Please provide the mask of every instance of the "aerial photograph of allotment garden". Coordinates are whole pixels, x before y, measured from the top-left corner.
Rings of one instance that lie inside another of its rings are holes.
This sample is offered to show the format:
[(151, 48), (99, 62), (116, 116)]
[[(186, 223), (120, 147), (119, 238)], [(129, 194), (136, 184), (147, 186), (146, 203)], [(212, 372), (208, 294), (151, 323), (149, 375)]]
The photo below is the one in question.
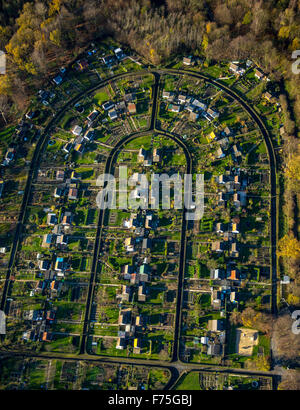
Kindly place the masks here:
[[(285, 146), (293, 116), (288, 117), (289, 103), (283, 98), (282, 83), (255, 58), (212, 59), (200, 50), (174, 53), (165, 63), (157, 63), (111, 35), (87, 43), (67, 64), (55, 67), (30, 98), (18, 120), (7, 121), (4, 102), (0, 101), (3, 123), (0, 132), (1, 167), (0, 194), (0, 300), (5, 329), (0, 336), (0, 390), (256, 390), (299, 389), (299, 331), (291, 331), (300, 296), (297, 274), (300, 251), (298, 239), (299, 158), (295, 144), (288, 164)], [(187, 174), (203, 176), (203, 216), (189, 221), (185, 207), (178, 209), (172, 183), (169, 206), (162, 207), (162, 197), (154, 207), (151, 195), (141, 196), (141, 176), (151, 177), (154, 173), (183, 178)], [(125, 197), (134, 199), (137, 206), (98, 207), (100, 175), (111, 174), (119, 188), (120, 170), (125, 169), (131, 182)], [(294, 200), (294, 206), (288, 209), (288, 200)], [(10, 73), (0, 76), (2, 83)]]

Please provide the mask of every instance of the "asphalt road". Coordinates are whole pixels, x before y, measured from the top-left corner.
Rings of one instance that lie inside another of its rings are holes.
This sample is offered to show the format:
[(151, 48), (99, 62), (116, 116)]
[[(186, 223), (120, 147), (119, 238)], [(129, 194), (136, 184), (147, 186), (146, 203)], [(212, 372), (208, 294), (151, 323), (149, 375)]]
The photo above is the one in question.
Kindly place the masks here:
[(0, 351), (0, 357), (4, 358), (12, 356), (16, 358), (30, 358), (54, 360), (75, 361), (84, 361), (90, 363), (105, 365), (106, 364), (118, 364), (140, 366), (151, 368), (160, 368), (168, 371), (170, 375), (168, 382), (165, 386), (164, 390), (172, 389), (182, 375), (192, 371), (202, 371), (214, 373), (218, 372), (228, 374), (234, 374), (244, 376), (266, 376), (272, 378), (273, 382), (280, 378), (281, 374), (280, 372), (272, 371), (256, 371), (232, 368), (221, 366), (205, 364), (185, 363), (178, 362), (174, 363), (156, 360), (136, 359), (130, 359), (121, 357), (96, 356), (85, 354), (75, 355), (69, 354), (46, 352), (38, 352), (40, 353), (21, 351)]
[[(105, 174), (113, 174), (112, 168), (117, 155), (121, 152), (123, 147), (130, 141), (147, 134), (152, 131), (158, 134), (164, 135), (175, 141), (183, 150), (186, 157), (187, 164), (186, 173), (190, 175), (192, 168), (192, 158), (187, 146), (179, 136), (165, 132), (156, 129), (158, 85), (160, 77), (156, 72), (155, 77), (155, 82), (153, 89), (152, 109), (150, 126), (147, 131), (134, 133), (124, 137), (119, 141), (111, 151), (107, 159), (105, 169)], [(178, 287), (176, 303), (176, 310), (174, 332), (174, 340), (172, 356), (172, 361), (176, 362), (179, 358), (180, 329), (184, 274), (186, 255), (186, 228), (187, 224), (185, 216), (186, 209), (183, 209), (182, 215), (181, 238), (179, 264)], [(100, 258), (102, 227), (103, 229), (106, 211), (100, 210), (94, 252), (87, 302), (83, 331), (83, 335), (81, 340), (80, 353), (86, 352), (86, 342), (88, 335), (88, 329), (90, 321), (90, 316), (92, 308), (94, 291), (96, 284), (95, 280), (98, 269), (98, 262)]]

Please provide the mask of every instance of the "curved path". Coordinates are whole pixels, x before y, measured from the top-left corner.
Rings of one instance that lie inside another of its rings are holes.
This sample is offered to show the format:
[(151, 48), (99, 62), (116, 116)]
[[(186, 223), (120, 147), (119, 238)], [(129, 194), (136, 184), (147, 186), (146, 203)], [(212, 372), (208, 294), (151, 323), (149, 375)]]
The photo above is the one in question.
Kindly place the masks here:
[[(192, 164), (191, 155), (185, 143), (176, 135), (156, 129), (156, 119), (157, 115), (159, 82), (161, 74), (186, 75), (203, 80), (221, 89), (241, 104), (260, 128), (265, 141), (269, 156), (271, 175), (271, 209), (272, 289), (272, 313), (277, 314), (277, 268), (276, 255), (277, 233), (277, 208), (276, 185), (276, 158), (270, 135), (263, 121), (252, 107), (233, 90), (209, 77), (191, 70), (159, 69), (150, 69), (116, 75), (101, 81), (89, 89), (83, 91), (66, 103), (63, 107), (53, 118), (46, 127), (38, 142), (31, 162), (16, 230), (10, 256), (7, 274), (1, 304), (1, 310), (5, 309), (8, 292), (11, 281), (10, 277), (14, 263), (24, 222), (25, 215), (30, 196), (32, 181), (38, 169), (41, 155), (48, 141), (49, 133), (70, 106), (81, 100), (83, 96), (92, 94), (96, 90), (105, 86), (111, 82), (129, 76), (138, 76), (153, 75), (155, 79), (155, 84), (153, 88), (152, 110), (150, 127), (146, 131), (129, 135), (120, 140), (110, 153), (106, 163), (105, 172), (110, 173), (115, 156), (125, 143), (139, 136), (152, 132), (167, 136), (177, 142), (184, 150), (187, 161), (187, 174), (192, 170)], [(183, 217), (181, 232), (180, 261), (174, 337), (174, 345), (172, 357), (172, 363), (166, 362), (135, 359), (109, 358), (102, 356), (94, 357), (86, 354), (86, 340), (88, 333), (89, 321), (95, 285), (101, 243), (102, 229), (104, 221), (104, 212), (100, 211), (97, 230), (88, 294), (80, 351), (80, 355), (69, 356), (65, 355), (60, 356), (69, 360), (96, 360), (114, 363), (125, 363), (167, 368), (171, 373), (171, 377), (167, 387), (174, 384), (180, 373), (187, 370), (228, 371), (237, 372), (243, 374), (258, 374), (271, 375), (275, 373), (267, 372), (252, 372), (209, 365), (184, 363), (179, 361), (179, 343), (185, 260), (186, 244), (186, 227), (185, 218)], [(35, 357), (35, 353), (20, 353), (19, 355), (27, 355)], [(38, 357), (46, 357), (46, 354), (39, 354)], [(18, 355), (18, 352), (9, 352), (14, 354)]]

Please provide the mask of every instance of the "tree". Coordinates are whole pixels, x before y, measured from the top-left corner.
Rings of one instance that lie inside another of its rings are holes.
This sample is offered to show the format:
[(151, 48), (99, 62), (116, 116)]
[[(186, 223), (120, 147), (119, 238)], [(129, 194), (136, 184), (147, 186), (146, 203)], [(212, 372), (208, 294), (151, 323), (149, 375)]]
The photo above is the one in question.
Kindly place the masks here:
[(232, 24), (233, 21), (231, 13), (226, 4), (218, 4), (216, 8), (214, 14), (215, 17), (218, 23), (222, 25), (228, 24), (228, 25)]
[(7, 96), (11, 95), (12, 91), (12, 86), (10, 77), (7, 75), (2, 75), (4, 76), (0, 76), (0, 95), (7, 95)]
[(252, 15), (251, 11), (248, 11), (244, 16), (242, 23), (242, 24), (246, 25), (251, 23), (252, 21)]
[(202, 45), (204, 51), (206, 51), (206, 50), (208, 46), (208, 37), (205, 33), (203, 36)]
[(291, 27), (287, 26), (282, 26), (279, 31), (278, 33), (278, 37), (284, 39), (285, 39), (289, 38)]
[(295, 306), (299, 305), (300, 301), (300, 297), (292, 294), (288, 294), (287, 298), (287, 302), (291, 305)]
[(52, 15), (60, 12), (61, 4), (61, 0), (52, 0), (52, 1), (49, 6), (49, 16), (53, 16)]
[(237, 326), (241, 324), (241, 313), (237, 311), (233, 311), (230, 315), (230, 321), (233, 325)]
[(11, 31), (10, 27), (6, 27), (0, 26), (0, 48), (3, 49), (5, 48), (5, 44), (8, 42), (11, 35)]
[(48, 72), (46, 55), (45, 54), (45, 49), (44, 45), (42, 41), (38, 41), (35, 43), (35, 47), (31, 57), (34, 64), (38, 69), (40, 73), (47, 74)]
[(267, 26), (269, 17), (268, 14), (267, 10), (266, 10), (262, 8), (261, 7), (259, 3), (256, 3), (253, 12), (253, 19), (251, 25), (251, 29), (256, 36), (262, 36)]

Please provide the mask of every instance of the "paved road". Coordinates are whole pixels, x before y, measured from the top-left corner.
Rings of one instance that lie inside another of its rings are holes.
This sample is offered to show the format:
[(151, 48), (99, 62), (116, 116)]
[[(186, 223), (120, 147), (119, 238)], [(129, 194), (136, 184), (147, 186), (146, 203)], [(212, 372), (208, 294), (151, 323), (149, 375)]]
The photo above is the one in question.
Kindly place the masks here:
[(146, 71), (141, 71), (141, 73), (135, 72), (118, 74), (101, 81), (89, 89), (81, 92), (67, 102), (57, 114), (53, 117), (45, 128), (38, 141), (32, 158), (24, 192), (18, 220), (9, 260), (7, 273), (1, 301), (0, 309), (5, 311), (8, 292), (11, 282), (10, 277), (14, 263), (23, 227), (26, 210), (30, 196), (32, 183), (34, 177), (39, 167), (40, 159), (42, 153), (48, 141), (50, 131), (63, 116), (69, 107), (81, 100), (83, 96), (91, 94), (99, 88), (108, 85), (110, 81), (114, 81), (129, 76), (149, 75), (150, 73)]

